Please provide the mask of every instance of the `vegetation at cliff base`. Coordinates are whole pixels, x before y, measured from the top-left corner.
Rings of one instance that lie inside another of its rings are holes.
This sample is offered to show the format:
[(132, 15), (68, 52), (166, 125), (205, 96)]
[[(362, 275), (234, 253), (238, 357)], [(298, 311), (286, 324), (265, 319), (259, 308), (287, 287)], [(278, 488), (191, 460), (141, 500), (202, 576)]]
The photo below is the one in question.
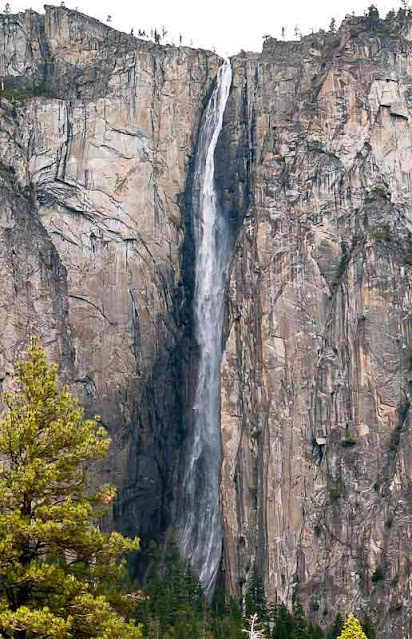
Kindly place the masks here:
[(139, 550), (139, 539), (128, 540), (117, 533), (103, 533), (95, 523), (115, 496), (113, 487), (106, 485), (91, 494), (86, 489), (85, 462), (104, 458), (111, 441), (96, 419), (86, 420), (76, 401), (66, 388), (59, 388), (55, 366), (49, 366), (43, 349), (33, 340), (26, 359), (16, 364), (12, 390), (4, 393), (2, 399), (6, 407), (1, 416), (0, 432), (0, 636), (4, 639), (85, 639), (93, 636), (102, 639), (141, 639), (141, 628), (125, 618), (134, 605), (133, 595), (124, 592), (126, 570), (123, 559), (125, 553)]
[[(213, 604), (209, 605), (204, 597), (203, 588), (187, 562), (181, 560), (175, 541), (170, 540), (165, 550), (152, 544), (149, 553), (153, 561), (142, 600), (136, 608), (136, 618), (143, 625), (145, 639), (244, 639), (248, 636), (253, 639), (336, 639), (340, 637), (344, 627), (344, 620), (341, 614), (337, 614), (334, 622), (329, 628), (309, 621), (301, 602), (296, 602), (291, 612), (283, 603), (271, 604), (267, 602), (263, 581), (256, 568), (252, 571), (245, 593), (243, 606), (237, 601), (227, 599), (223, 589), (218, 589)], [(375, 639), (375, 632), (367, 617), (364, 624), (365, 636), (369, 639)], [(319, 607), (312, 602), (311, 611), (317, 611)]]

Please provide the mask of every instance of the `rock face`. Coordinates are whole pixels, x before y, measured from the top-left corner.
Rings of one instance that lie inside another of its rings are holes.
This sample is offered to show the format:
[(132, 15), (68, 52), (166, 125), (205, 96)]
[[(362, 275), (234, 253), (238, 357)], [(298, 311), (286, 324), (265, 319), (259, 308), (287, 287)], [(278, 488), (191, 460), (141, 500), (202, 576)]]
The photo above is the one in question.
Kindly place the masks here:
[[(215, 157), (221, 210), (230, 219), (234, 247), (225, 326), (226, 345), (222, 369), (222, 444), (221, 510), (224, 530), (223, 577), (230, 594), (241, 596), (254, 566), (263, 574), (270, 599), (302, 600), (316, 623), (328, 623), (338, 611), (370, 612), (379, 624), (379, 637), (412, 637), (410, 593), (412, 588), (412, 447), (409, 413), (412, 367), (410, 279), (412, 264), (412, 45), (408, 34), (395, 38), (355, 33), (349, 20), (336, 36), (316, 34), (290, 44), (267, 39), (262, 54), (241, 54), (233, 59), (233, 84)], [(162, 47), (119, 33), (79, 13), (48, 6), (44, 17), (32, 12), (0, 18), (0, 71), (7, 88), (0, 100), (0, 269), (3, 285), (0, 295), (0, 379), (5, 380), (14, 357), (37, 331), (88, 410), (99, 413), (115, 440), (110, 458), (95, 471), (97, 479), (115, 481), (120, 491), (113, 515), (115, 525), (125, 532), (155, 537), (172, 525), (178, 496), (179, 456), (190, 414), (197, 355), (191, 327), (194, 262), (190, 204), (191, 171), (200, 120), (221, 60), (215, 54), (186, 48)], [(7, 95), (9, 88), (32, 96), (20, 102)]]
[[(185, 185), (201, 115), (220, 62), (215, 54), (189, 49), (157, 46), (119, 33), (83, 15), (60, 8), (46, 7), (46, 16), (29, 13), (1, 17), (2, 71), (7, 86), (30, 94), (49, 93), (17, 102), (5, 97), (1, 101), (0, 162), (5, 174), (12, 168), (14, 183), (31, 198), (31, 213), (25, 212), (29, 204), (20, 197), (2, 211), (6, 239), (2, 246), (1, 278), (8, 286), (2, 289), (1, 307), (5, 306), (1, 344), (8, 363), (33, 330), (39, 332), (60, 362), (64, 346), (70, 357), (64, 370), (88, 409), (101, 415), (114, 440), (111, 456), (97, 474), (118, 484), (119, 495), (114, 514), (115, 524), (126, 532), (148, 538), (167, 526), (176, 450), (181, 436), (184, 358), (179, 355), (191, 327), (185, 300), (186, 272), (191, 270), (190, 234), (185, 234)], [(16, 294), (11, 296), (10, 253), (14, 248), (17, 272), (13, 272)], [(182, 245), (188, 246), (183, 260)]]
[[(412, 636), (411, 611), (412, 456), (409, 411), (412, 378), (411, 339), (411, 184), (412, 107), (411, 44), (408, 39), (384, 39), (366, 35), (351, 39), (349, 23), (342, 27), (339, 42), (318, 36), (306, 37), (300, 43), (266, 42), (261, 57), (235, 57), (232, 102), (228, 107), (227, 138), (241, 140), (248, 131), (252, 158), (251, 200), (235, 250), (230, 284), (226, 350), (223, 363), (222, 432), (224, 452), (221, 488), (225, 546), (224, 567), (226, 583), (232, 592), (240, 591), (254, 563), (265, 577), (270, 597), (291, 601), (297, 597), (305, 601), (315, 622), (329, 619), (336, 610), (369, 610), (380, 622), (379, 636)], [(404, 613), (392, 613), (397, 603)]]

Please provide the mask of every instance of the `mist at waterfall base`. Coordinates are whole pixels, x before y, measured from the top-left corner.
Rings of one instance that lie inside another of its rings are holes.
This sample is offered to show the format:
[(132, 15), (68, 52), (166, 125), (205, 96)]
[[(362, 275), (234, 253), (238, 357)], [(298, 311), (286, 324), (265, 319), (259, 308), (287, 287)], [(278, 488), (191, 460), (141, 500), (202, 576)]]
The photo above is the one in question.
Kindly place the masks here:
[(219, 211), (214, 180), (214, 152), (222, 128), (223, 116), (231, 85), (232, 73), (230, 62), (226, 59), (219, 69), (215, 87), (203, 115), (195, 160), (192, 190), (192, 213), (196, 256), (195, 287), (193, 305), (196, 338), (199, 351), (198, 375), (194, 397), (192, 431), (188, 437), (186, 463), (181, 494), (181, 504), (178, 525), (181, 556), (189, 560), (197, 572), (203, 584), (206, 594), (210, 598), (213, 594), (220, 562), (222, 545), (222, 535), (219, 504), (219, 481), (221, 458), (220, 408), (220, 371), (222, 352), (222, 333), (224, 309), (224, 293), (228, 275), (230, 258), (229, 225)]

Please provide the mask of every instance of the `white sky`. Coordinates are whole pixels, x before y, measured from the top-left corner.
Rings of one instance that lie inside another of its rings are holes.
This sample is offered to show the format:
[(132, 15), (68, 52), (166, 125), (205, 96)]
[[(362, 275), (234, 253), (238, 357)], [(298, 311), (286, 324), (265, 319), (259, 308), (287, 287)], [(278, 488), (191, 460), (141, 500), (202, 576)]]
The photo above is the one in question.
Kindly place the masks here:
[[(183, 36), (183, 44), (197, 46), (210, 49), (216, 48), (217, 52), (223, 55), (238, 53), (240, 49), (257, 51), (261, 51), (263, 34), (280, 38), (282, 25), (286, 30), (286, 39), (294, 39), (295, 24), (303, 34), (310, 33), (311, 29), (327, 28), (333, 15), (339, 25), (345, 15), (354, 11), (359, 16), (374, 0), (339, 0), (335, 3), (325, 0), (293, 0), (278, 2), (274, 0), (202, 0), (201, 2), (193, 0), (115, 0), (66, 0), (66, 6), (80, 11), (105, 22), (108, 14), (112, 15), (112, 27), (129, 33), (132, 27), (136, 36), (139, 28), (143, 28), (150, 32), (151, 27), (156, 27), (159, 31), (164, 25), (169, 32), (168, 40), (177, 44), (180, 32)], [(18, 12), (30, 7), (36, 11), (43, 12), (44, 1), (32, 0), (10, 0), (12, 12)], [(376, 4), (383, 15), (391, 8), (399, 6), (399, 0), (379, 0)]]

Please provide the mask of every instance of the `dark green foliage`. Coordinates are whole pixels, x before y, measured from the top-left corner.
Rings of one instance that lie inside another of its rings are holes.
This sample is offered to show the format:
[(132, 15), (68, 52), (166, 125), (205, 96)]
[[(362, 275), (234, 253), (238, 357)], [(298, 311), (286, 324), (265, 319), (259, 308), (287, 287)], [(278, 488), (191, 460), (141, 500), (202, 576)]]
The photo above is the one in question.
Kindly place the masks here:
[(368, 616), (367, 615), (362, 623), (362, 628), (368, 639), (375, 639), (376, 637), (376, 632), (372, 623), (372, 619)]
[(332, 500), (337, 500), (341, 495), (341, 490), (338, 488), (332, 488), (330, 491), (330, 496)]
[(346, 437), (342, 442), (342, 446), (346, 448), (355, 446), (357, 443), (357, 442), (354, 438), (348, 437)]
[(31, 181), (29, 184), (25, 186), (24, 191), (25, 195), (26, 195), (31, 207), (34, 207), (36, 203), (36, 192), (34, 184)]
[(381, 229), (376, 230), (373, 234), (374, 239), (392, 248), (393, 243), (394, 239), (392, 234), (388, 223), (385, 223)]
[(333, 281), (331, 286), (333, 292), (338, 286), (346, 270), (350, 260), (350, 254), (347, 247), (346, 243), (342, 241), (341, 246), (342, 255)]
[[(227, 601), (220, 610), (215, 609), (212, 618), (212, 622), (213, 632), (211, 636), (217, 639), (244, 639), (245, 635), (243, 631), (243, 622), (240, 608), (237, 602), (233, 600)], [(224, 593), (222, 589), (223, 599), (224, 597)]]
[(319, 537), (321, 533), (322, 529), (321, 525), (318, 522), (314, 527), (314, 533), (316, 537)]
[(242, 630), (243, 621), (239, 606), (233, 600), (227, 601), (223, 589), (218, 589), (212, 609), (206, 601), (201, 584), (188, 563), (181, 560), (176, 544), (172, 541), (168, 545), (163, 557), (155, 544), (151, 543), (148, 549), (148, 553), (154, 564), (158, 564), (158, 569), (153, 571), (143, 592), (143, 596), (136, 609), (136, 618), (144, 625), (144, 638), (149, 639), (243, 639), (245, 635)]
[(263, 579), (255, 567), (248, 583), (245, 600), (245, 614), (246, 618), (250, 618), (253, 614), (257, 614), (260, 623), (266, 624), (268, 620), (268, 610)]
[[(227, 599), (223, 588), (218, 588), (212, 607), (206, 602), (201, 585), (188, 564), (180, 559), (175, 543), (169, 543), (167, 550), (162, 554), (154, 544), (150, 544), (146, 554), (149, 554), (153, 563), (159, 566), (157, 570), (153, 570), (136, 609), (136, 617), (143, 625), (145, 639), (245, 639), (246, 620), (253, 614), (258, 614), (259, 624), (266, 639), (338, 639), (343, 627), (343, 617), (338, 614), (332, 627), (326, 632), (319, 625), (309, 622), (301, 603), (297, 601), (292, 612), (282, 603), (268, 606), (262, 577), (255, 568), (250, 578), (246, 592), (243, 614), (237, 602)], [(369, 618), (365, 618), (363, 628), (369, 639), (375, 639), (374, 630)], [(314, 598), (309, 605), (312, 617), (320, 610), (320, 604)]]
[(322, 153), (324, 152), (324, 150), (322, 146), (322, 143), (318, 140), (313, 140), (308, 142), (308, 150), (311, 151)]
[(0, 179), (3, 180), (13, 182), (15, 179), (15, 170), (13, 166), (6, 165), (1, 162), (0, 163)]
[(289, 612), (284, 604), (279, 604), (275, 606), (270, 617), (273, 624), (271, 639), (324, 639), (324, 633), (320, 626), (313, 624), (309, 624), (306, 618), (302, 605), (299, 602), (295, 607), (293, 613)]
[(391, 452), (396, 453), (398, 447), (400, 442), (401, 435), (404, 429), (405, 423), (407, 419), (410, 407), (410, 399), (405, 395), (402, 399), (398, 409), (398, 422), (395, 428), (392, 432), (390, 442), (390, 448)]
[(2, 90), (0, 88), (0, 98), (5, 98), (11, 100), (21, 101), (27, 98), (28, 96), (27, 92), (22, 91), (18, 91), (13, 89), (6, 88)]
[(50, 87), (43, 83), (35, 84), (30, 87), (25, 87), (23, 90), (12, 87), (5, 86), (5, 88), (0, 90), (0, 98), (6, 98), (13, 101), (22, 101), (27, 99), (31, 97), (38, 97), (42, 96), (46, 97), (50, 97), (51, 95)]
[(405, 264), (412, 267), (412, 234), (409, 232), (407, 237), (402, 238), (395, 235), (394, 231), (390, 229), (389, 223), (385, 223), (373, 233), (372, 237), (387, 248), (398, 253), (402, 257)]
[(333, 625), (327, 634), (327, 639), (337, 639), (340, 635), (343, 629), (344, 624), (344, 620), (342, 615), (339, 612), (336, 616), (335, 620)]
[(150, 576), (144, 599), (137, 608), (137, 618), (144, 626), (149, 637), (171, 637), (175, 636), (181, 639), (195, 639), (200, 638), (209, 622), (207, 608), (202, 587), (189, 564), (180, 561), (179, 553), (174, 543), (169, 543), (164, 555), (162, 569)]
[(379, 16), (379, 12), (376, 6), (372, 4), (368, 8), (365, 12), (365, 15), (362, 22), (364, 27), (365, 31), (369, 32), (383, 35), (385, 30), (383, 26), (383, 21), (380, 20)]
[(352, 26), (350, 29), (350, 38), (353, 39), (357, 38), (364, 30), (361, 26), (355, 25), (357, 26)]
[(357, 23), (351, 27), (350, 34), (350, 38), (356, 38), (362, 34), (390, 37), (399, 36), (411, 22), (412, 18), (412, 10), (406, 6), (400, 7), (396, 13), (393, 9), (389, 11), (384, 19), (380, 18), (378, 9), (375, 5), (371, 5), (366, 11), (364, 16), (357, 19)]
[(309, 639), (309, 630), (308, 625), (304, 611), (302, 605), (299, 603), (297, 603), (294, 608), (294, 628), (293, 639)]
[(369, 6), (365, 14), (368, 19), (373, 21), (379, 19), (379, 11), (376, 6), (372, 4), (372, 5)]
[(403, 607), (403, 603), (399, 601), (397, 601), (392, 605), (390, 606), (389, 611), (391, 614), (400, 612), (401, 611)]
[(385, 576), (384, 571), (382, 566), (378, 566), (372, 575), (371, 580), (372, 578), (372, 582), (376, 584), (383, 580), (384, 580)]
[(324, 633), (320, 626), (311, 624), (308, 629), (308, 635), (309, 639), (324, 639)]
[(355, 234), (352, 239), (351, 243), (349, 247), (345, 241), (341, 241), (341, 248), (342, 254), (335, 274), (333, 280), (331, 284), (331, 290), (333, 293), (337, 289), (341, 282), (350, 262), (352, 256), (358, 244), (362, 239)]
[(404, 396), (400, 404), (399, 409), (399, 420), (403, 425), (405, 421), (406, 421), (410, 407), (410, 401), (408, 397)]
[(376, 197), (380, 197), (386, 200), (390, 200), (390, 194), (385, 186), (381, 185), (375, 185), (367, 195), (366, 200), (368, 202), (373, 201)]
[(271, 617), (273, 622), (272, 639), (288, 639), (293, 636), (294, 628), (294, 617), (288, 610), (284, 604), (278, 604), (275, 608)]
[(49, 86), (44, 83), (34, 85), (30, 92), (29, 92), (31, 96), (38, 97), (42, 96), (45, 97), (50, 97), (51, 95), (51, 90)]

